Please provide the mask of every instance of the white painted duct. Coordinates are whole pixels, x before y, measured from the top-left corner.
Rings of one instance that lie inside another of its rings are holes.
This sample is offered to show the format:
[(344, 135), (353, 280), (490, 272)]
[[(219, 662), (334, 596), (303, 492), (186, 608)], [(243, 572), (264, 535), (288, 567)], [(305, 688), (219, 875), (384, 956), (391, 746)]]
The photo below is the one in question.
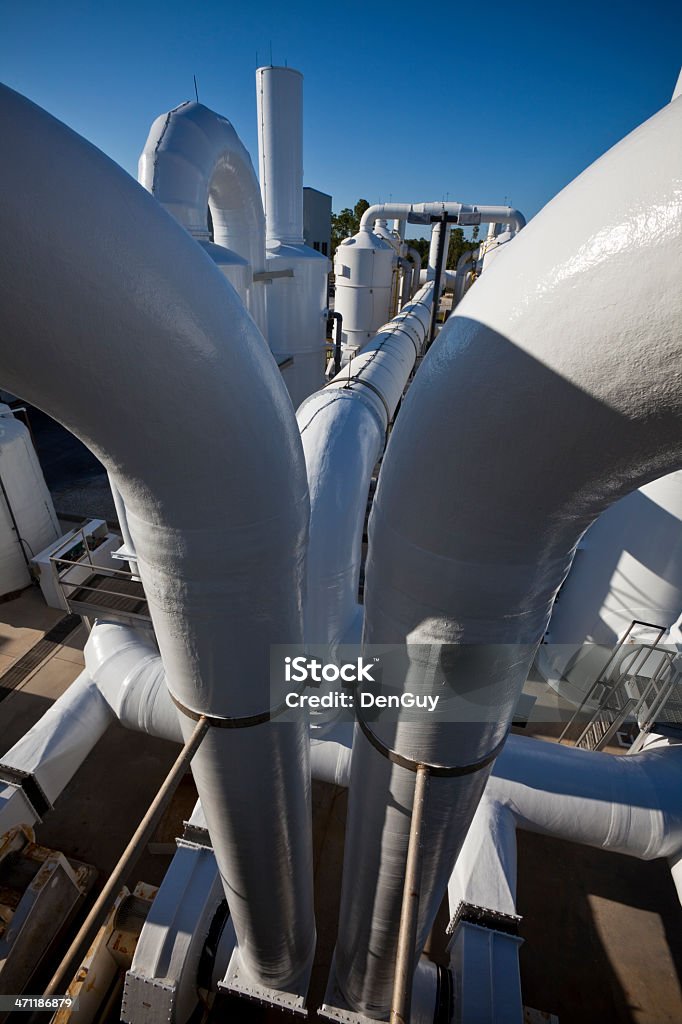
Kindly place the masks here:
[(339, 373), (327, 386), (304, 402), (297, 414), (309, 480), (311, 512), (307, 562), (307, 581), (304, 620), (306, 643), (336, 645), (345, 638), (357, 614), (358, 587), (362, 550), (362, 534), (372, 473), (384, 447), (387, 431), (429, 329), (433, 285), (429, 282), (393, 320), (386, 324), (350, 365)]
[[(178, 743), (183, 741), (179, 717), (165, 683), (165, 671), (157, 650), (133, 628), (117, 623), (96, 622), (85, 646), (85, 669), (30, 730), (6, 753), (0, 757), (0, 777), (10, 778), (13, 770), (32, 777), (51, 804), (55, 802), (114, 719), (127, 728)], [(21, 790), (10, 785), (0, 790), (0, 836), (15, 824), (33, 825), (41, 816), (30, 806)]]
[[(682, 103), (675, 102), (645, 123), (569, 185), (515, 240), (513, 252), (484, 275), (451, 316), (421, 366), (392, 433), (373, 506), (365, 597), (365, 643), (413, 644), (405, 688), (441, 696), (438, 712), (418, 722), (372, 723), (382, 742), (415, 761), (470, 767), (471, 774), (431, 780), (424, 830), (423, 888), (419, 911), (418, 948), (422, 947), (488, 775), (488, 764), (503, 743), (523, 681), (582, 532), (607, 506), (637, 486), (682, 466), (681, 326), (682, 220), (679, 177), (682, 164)], [(387, 761), (357, 729), (354, 743), (340, 923), (336, 959), (338, 981), (350, 1004), (376, 1018), (386, 1013), (390, 999), (415, 773)]]
[(454, 202), (428, 202), (415, 204), (395, 203), (378, 204), (368, 207), (361, 218), (360, 230), (369, 230), (376, 219), (394, 218), (401, 219), (416, 224), (429, 224), (446, 213), (456, 218), (456, 223), (462, 226), (472, 226), (484, 223), (506, 224), (511, 226), (513, 230), (519, 231), (527, 224), (522, 212), (507, 206), (471, 205)]
[[(112, 722), (112, 712), (85, 669), (59, 699), (55, 701), (42, 717), (12, 748), (0, 757), (0, 775), (9, 778), (2, 770), (8, 768), (31, 775), (49, 802), (53, 804)], [(24, 797), (22, 791), (10, 786), (6, 788), (0, 782), (0, 837), (15, 824), (33, 825), (42, 817), (38, 808), (33, 808)]]
[[(269, 685), (269, 644), (301, 642), (301, 592), (309, 508), (304, 459), (291, 405), (270, 352), (237, 295), (210, 260), (170, 215), (112, 161), (32, 103), (3, 87), (0, 104), (7, 146), (0, 173), (1, 190), (14, 198), (0, 209), (0, 326), (5, 342), (0, 361), (3, 382), (70, 428), (104, 463), (124, 499), (131, 535), (169, 685), (176, 699), (195, 713), (231, 719), (266, 714), (274, 698)], [(307, 727), (303, 723), (265, 723), (249, 728), (211, 728), (192, 763), (246, 968), (260, 983), (282, 987), (308, 968), (314, 948)], [(196, 723), (182, 714), (183, 735), (188, 736)], [(50, 176), (44, 174), (44, 152), (51, 153)], [(183, 418), (187, 394), (193, 394), (192, 409)]]
[[(243, 298), (262, 333), (266, 335), (265, 300), (263, 283), (253, 281), (253, 273), (262, 272), (265, 266), (265, 221), (258, 183), (250, 157), (231, 123), (225, 118), (197, 102), (186, 102), (154, 120), (139, 162), (138, 180), (205, 248)], [(210, 244), (207, 212), (210, 208), (215, 246)], [(237, 260), (230, 258), (230, 252), (237, 254)]]

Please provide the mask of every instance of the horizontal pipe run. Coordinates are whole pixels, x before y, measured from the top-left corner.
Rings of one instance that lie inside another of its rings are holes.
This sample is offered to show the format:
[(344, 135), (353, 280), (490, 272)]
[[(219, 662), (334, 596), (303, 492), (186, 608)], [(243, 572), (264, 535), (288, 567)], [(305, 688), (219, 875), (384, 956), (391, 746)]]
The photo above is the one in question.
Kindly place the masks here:
[(441, 219), (444, 214), (461, 226), (473, 226), (483, 223), (495, 223), (506, 224), (516, 231), (520, 231), (526, 224), (525, 218), (521, 212), (511, 207), (500, 206), (471, 205), (454, 202), (432, 202), (415, 204), (377, 204), (369, 207), (361, 217), (360, 230), (371, 231), (375, 220), (383, 218), (399, 218), (415, 224), (430, 224)]

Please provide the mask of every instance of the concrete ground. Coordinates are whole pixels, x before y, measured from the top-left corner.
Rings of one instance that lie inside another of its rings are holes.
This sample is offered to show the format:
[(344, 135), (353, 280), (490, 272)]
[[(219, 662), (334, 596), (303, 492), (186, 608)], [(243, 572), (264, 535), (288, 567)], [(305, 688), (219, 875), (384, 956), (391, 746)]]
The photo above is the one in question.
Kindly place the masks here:
[[(519, 956), (525, 1005), (557, 1015), (561, 1024), (676, 1024), (682, 1020), (682, 913), (665, 863), (658, 861), (647, 863), (519, 832), (518, 910), (523, 916), (521, 932), (525, 940)], [(37, 832), (38, 841), (97, 867), (103, 884), (176, 756), (177, 747), (112, 725)], [(5, 752), (73, 681), (83, 667), (84, 627), (72, 633), (11, 693), (4, 691), (1, 676), (61, 618), (62, 612), (46, 608), (38, 588), (29, 588), (14, 600), (0, 603), (0, 754)], [(336, 932), (345, 825), (346, 793), (323, 783), (313, 787), (315, 872), (318, 947), (311, 985), (310, 1006), (322, 1002)], [(187, 778), (152, 845), (129, 878), (159, 884), (169, 863), (172, 837), (178, 835), (195, 799), (194, 786)], [(220, 996), (211, 1018), (248, 1021), (285, 1020), (283, 1014)], [(551, 732), (550, 716), (543, 711), (525, 732)], [(448, 915), (444, 912), (431, 944), (434, 954), (445, 946), (442, 931)], [(535, 695), (550, 707), (556, 696), (540, 692)]]

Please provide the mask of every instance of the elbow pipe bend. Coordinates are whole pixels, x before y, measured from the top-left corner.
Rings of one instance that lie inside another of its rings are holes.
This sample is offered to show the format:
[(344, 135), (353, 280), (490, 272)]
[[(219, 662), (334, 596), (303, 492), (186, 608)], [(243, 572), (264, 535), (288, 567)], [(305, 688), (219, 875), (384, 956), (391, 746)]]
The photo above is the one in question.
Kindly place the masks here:
[(263, 270), (265, 262), (265, 220), (258, 181), (249, 155), (230, 121), (199, 103), (186, 102), (154, 120), (139, 161), (138, 180), (197, 240), (208, 241), (207, 208), (211, 210), (215, 243), (235, 252), (249, 263), (253, 271)]
[[(302, 642), (302, 591), (309, 508), (304, 458), (291, 402), (266, 344), (233, 288), (187, 232), (149, 194), (107, 157), (12, 89), (0, 89), (0, 108), (9, 146), (0, 171), (2, 191), (13, 198), (0, 209), (0, 327), (5, 340), (0, 361), (3, 384), (62, 422), (100, 458), (121, 494), (169, 686), (177, 700), (194, 713), (222, 717), (258, 716), (271, 707), (269, 645)], [(300, 975), (312, 958), (314, 943), (308, 740), (304, 722), (250, 729), (211, 729), (192, 764), (246, 967), (263, 984), (279, 988)], [(239, 764), (250, 762), (259, 799), (250, 799)], [(188, 390), (201, 398), (189, 416), (182, 416)], [(195, 722), (182, 715), (183, 735), (190, 734)], [(50, 152), (51, 175), (44, 175), (44, 153)], [(271, 763), (283, 766), (273, 777)]]
[[(249, 154), (230, 121), (199, 103), (186, 102), (154, 120), (138, 163), (138, 180), (168, 212), (174, 216), (220, 265), (225, 248), (247, 262), (249, 271), (246, 301), (250, 312), (263, 333), (266, 327), (265, 302), (261, 283), (253, 283), (252, 274), (265, 270), (266, 250), (266, 225), (259, 185)], [(207, 212), (210, 207), (215, 247), (209, 244)]]
[[(682, 127), (682, 101), (675, 101), (628, 136), (561, 192), (514, 240), (514, 253), (481, 278), (452, 314), (423, 362), (391, 435), (372, 511), (365, 597), (365, 643), (410, 643), (416, 674), (420, 647), (440, 662), (430, 687), (445, 675), (449, 692), (439, 722), (375, 726), (384, 744), (415, 760), (448, 764), (455, 748), (459, 764), (483, 761), (505, 738), (516, 701), (580, 537), (595, 518), (621, 495), (682, 466), (682, 297), (678, 285), (682, 269), (682, 208), (679, 197)], [(354, 743), (337, 958), (338, 983), (353, 1006), (381, 1015), (390, 1000), (390, 966), (394, 961), (402, 872), (410, 818), (395, 807), (411, 807), (415, 774), (393, 765), (389, 771), (381, 756), (359, 732)], [(431, 820), (426, 829), (419, 942), (426, 936), (485, 783), (487, 769), (453, 780), (434, 779)], [(446, 822), (452, 826), (448, 843), (440, 841)]]
[(94, 625), (85, 647), (85, 660), (88, 673), (117, 719), (124, 727), (173, 742), (182, 743), (183, 738), (178, 715), (167, 688), (163, 663), (155, 647), (131, 627), (120, 624), (97, 621)]

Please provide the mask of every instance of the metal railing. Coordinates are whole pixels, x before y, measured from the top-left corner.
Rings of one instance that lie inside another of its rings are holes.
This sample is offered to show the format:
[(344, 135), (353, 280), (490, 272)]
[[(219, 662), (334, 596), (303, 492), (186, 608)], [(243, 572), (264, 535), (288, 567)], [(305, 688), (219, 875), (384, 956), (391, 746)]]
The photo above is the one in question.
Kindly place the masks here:
[[(92, 553), (99, 545), (91, 545), (94, 534), (87, 534), (83, 526), (73, 532), (49, 557), (54, 570), (58, 589), (69, 611), (79, 614), (95, 613), (105, 607), (108, 613), (114, 616), (118, 613), (121, 617), (138, 619), (146, 623), (150, 621), (150, 614), (128, 608), (118, 609), (110, 603), (110, 599), (147, 605), (140, 577), (127, 569), (104, 566), (93, 561)], [(125, 588), (115, 588), (116, 581), (126, 584)], [(87, 574), (81, 578), (72, 578), (80, 576), (83, 571)], [(107, 585), (106, 580), (112, 580), (111, 585)]]
[[(560, 735), (559, 742), (564, 741), (581, 718), (585, 706), (597, 706), (575, 740), (575, 746), (591, 750), (601, 750), (610, 743), (626, 723), (631, 722), (637, 727), (639, 733), (629, 752), (634, 752), (640, 747), (644, 737), (664, 710), (668, 701), (678, 693), (680, 686), (679, 656), (676, 650), (660, 645), (667, 628), (634, 619), (613, 650), (608, 660)], [(634, 643), (632, 634), (638, 626), (653, 631), (656, 638), (650, 643)], [(624, 651), (625, 644), (632, 645), (632, 650)]]

